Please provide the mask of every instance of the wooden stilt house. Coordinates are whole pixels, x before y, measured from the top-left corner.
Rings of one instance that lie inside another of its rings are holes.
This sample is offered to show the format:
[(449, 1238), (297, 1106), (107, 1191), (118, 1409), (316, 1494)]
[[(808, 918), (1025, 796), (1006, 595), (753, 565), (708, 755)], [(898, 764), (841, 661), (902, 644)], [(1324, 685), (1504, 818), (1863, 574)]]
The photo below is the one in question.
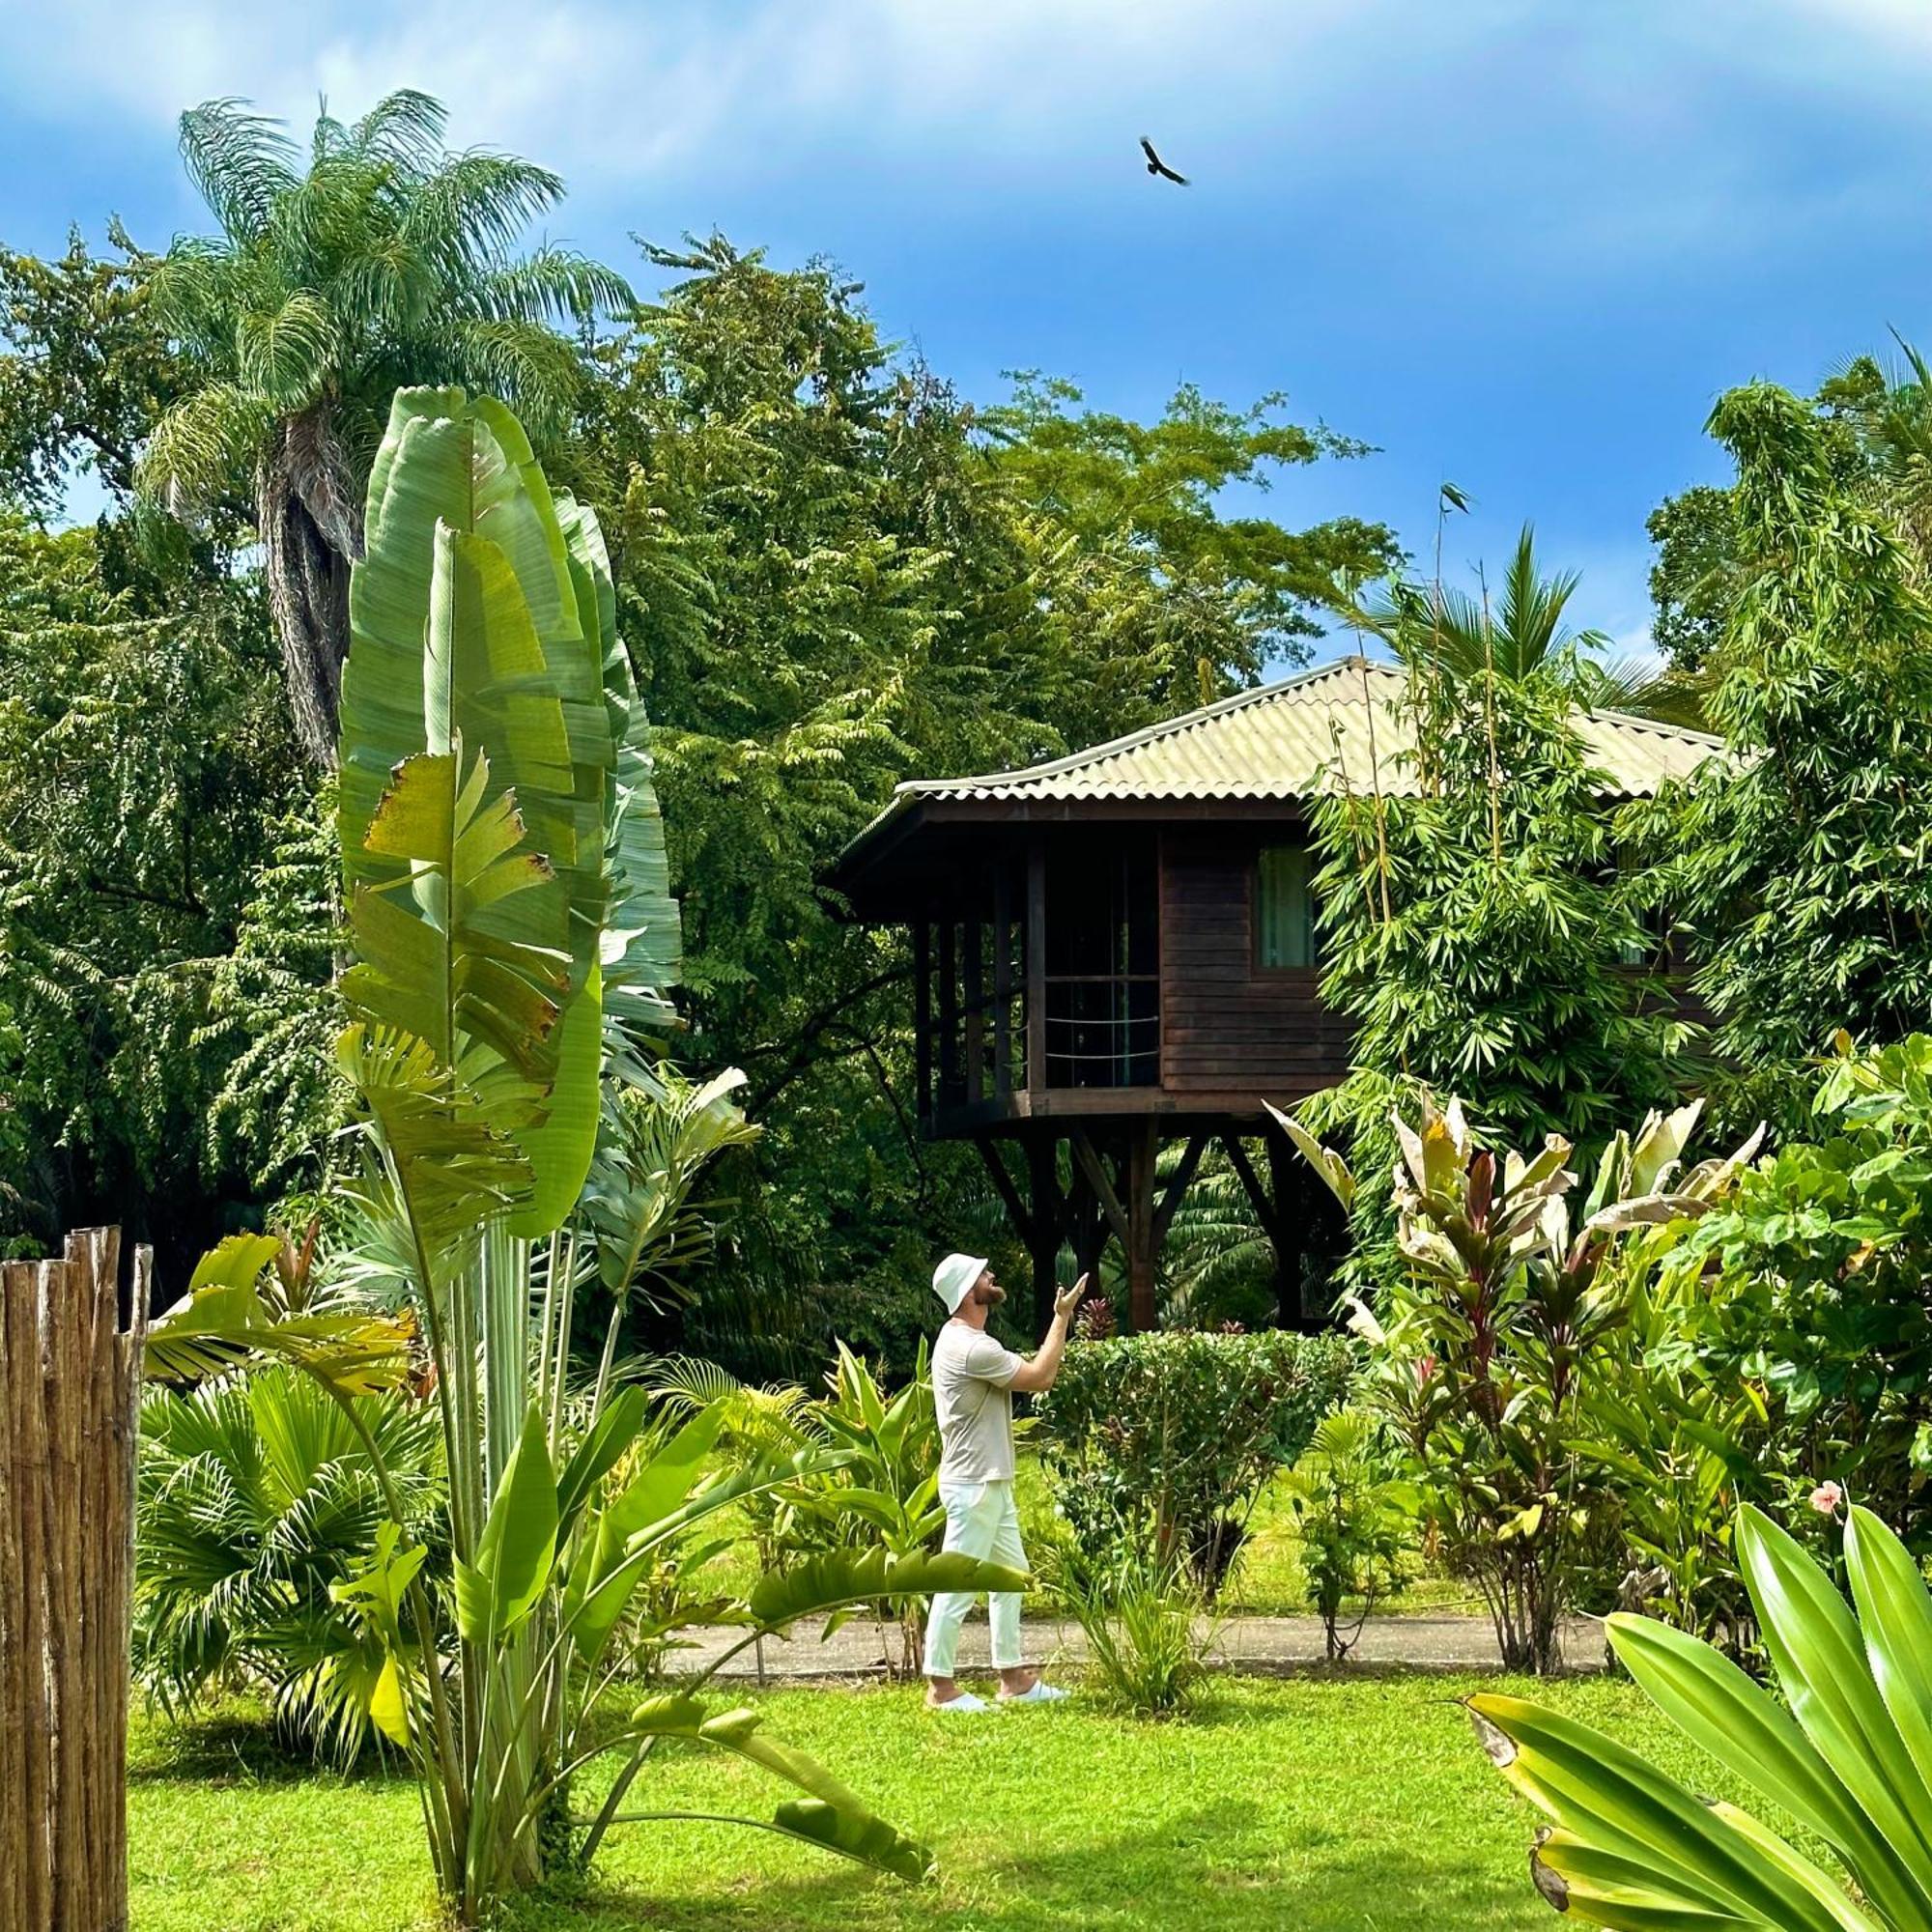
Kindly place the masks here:
[[(1123, 1250), (1131, 1325), (1154, 1325), (1156, 1261), (1169, 1221), (1210, 1142), (1222, 1143), (1276, 1249), (1280, 1320), (1306, 1325), (1321, 1314), (1302, 1301), (1310, 1251), (1335, 1244), (1338, 1233), (1263, 1105), (1288, 1105), (1343, 1077), (1349, 1066), (1349, 1030), (1320, 1000), (1307, 803), (1326, 788), (1395, 795), (1413, 788), (1400, 671), (1354, 657), (1240, 695), (1069, 757), (994, 775), (909, 781), (842, 857), (831, 881), (861, 922), (909, 926), (914, 950), (919, 1121), (926, 1136), (976, 1142), (1032, 1256), (1037, 1298), (1044, 1307), (1063, 1242), (1091, 1268), (1110, 1235)], [(1577, 716), (1607, 802), (1652, 793), (1664, 779), (1686, 777), (1721, 746), (1708, 735), (1619, 714)], [(1156, 1166), (1164, 1141), (1180, 1145), (1164, 1177)]]

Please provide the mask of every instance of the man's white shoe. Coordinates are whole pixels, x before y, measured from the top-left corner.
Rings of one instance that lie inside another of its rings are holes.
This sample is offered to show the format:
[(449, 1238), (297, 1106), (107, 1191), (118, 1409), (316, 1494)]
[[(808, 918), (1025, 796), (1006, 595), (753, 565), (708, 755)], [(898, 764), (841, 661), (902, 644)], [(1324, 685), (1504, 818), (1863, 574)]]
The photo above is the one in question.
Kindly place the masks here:
[(1068, 1693), (1065, 1689), (1049, 1685), (1041, 1680), (1037, 1680), (1027, 1690), (1015, 1693), (1001, 1693), (999, 1701), (1003, 1703), (1051, 1703), (1065, 1700)]
[(928, 1702), (927, 1708), (938, 1713), (950, 1713), (971, 1714), (987, 1712), (990, 1708), (986, 1701), (975, 1693), (968, 1690), (962, 1690), (953, 1697), (942, 1702)]

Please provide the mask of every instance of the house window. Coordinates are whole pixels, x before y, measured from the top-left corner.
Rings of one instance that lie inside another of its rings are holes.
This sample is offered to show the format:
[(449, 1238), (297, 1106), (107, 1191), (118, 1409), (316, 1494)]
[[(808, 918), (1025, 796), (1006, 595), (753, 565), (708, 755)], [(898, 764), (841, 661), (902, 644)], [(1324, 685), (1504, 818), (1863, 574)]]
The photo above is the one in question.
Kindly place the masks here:
[(1265, 847), (1259, 857), (1256, 898), (1257, 965), (1264, 970), (1305, 969), (1317, 965), (1316, 903), (1312, 886), (1312, 860), (1307, 847), (1296, 844)]

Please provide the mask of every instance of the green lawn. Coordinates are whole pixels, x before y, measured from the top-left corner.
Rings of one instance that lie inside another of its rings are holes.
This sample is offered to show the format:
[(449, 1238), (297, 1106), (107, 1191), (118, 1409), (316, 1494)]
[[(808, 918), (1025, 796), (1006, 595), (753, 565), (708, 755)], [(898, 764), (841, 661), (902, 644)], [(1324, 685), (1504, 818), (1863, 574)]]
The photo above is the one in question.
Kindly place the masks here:
[[(1347, 1676), (1225, 1681), (1202, 1716), (1163, 1726), (1106, 1717), (1084, 1705), (1000, 1713), (984, 1721), (931, 1719), (914, 1689), (788, 1690), (762, 1699), (774, 1732), (819, 1753), (898, 1823), (938, 1847), (942, 1873), (932, 1886), (910, 1889), (770, 1835), (705, 1825), (637, 1826), (615, 1834), (587, 1901), (525, 1910), (517, 1932), (698, 1931), (881, 1932), (881, 1928), (1160, 1928), (1209, 1923), (1228, 1932), (1530, 1928), (1550, 1923), (1528, 1883), (1524, 1857), (1533, 1822), (1488, 1768), (1455, 1701), (1466, 1679)], [(432, 1924), (414, 1789), (401, 1779), (323, 1777), (275, 1759), (258, 1724), (239, 1719), (180, 1732), (145, 1726), (135, 1739), (132, 1792), (133, 1932), (384, 1932)], [(633, 1804), (757, 1811), (776, 1789), (738, 1762), (678, 1751), (637, 1787)], [(1655, 1752), (1707, 1790), (1714, 1780), (1628, 1685), (1586, 1678), (1545, 1687), (1549, 1700)]]

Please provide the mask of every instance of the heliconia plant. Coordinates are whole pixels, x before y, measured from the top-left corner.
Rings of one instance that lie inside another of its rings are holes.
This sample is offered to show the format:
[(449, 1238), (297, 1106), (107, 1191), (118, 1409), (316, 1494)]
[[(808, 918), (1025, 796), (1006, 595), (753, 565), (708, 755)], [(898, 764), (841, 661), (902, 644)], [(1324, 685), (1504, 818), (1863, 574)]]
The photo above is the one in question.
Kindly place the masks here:
[[(649, 769), (645, 722), (616, 626), (610, 566), (593, 513), (551, 492), (517, 419), (498, 403), (453, 389), (400, 390), (369, 480), (364, 555), (351, 580), (352, 650), (342, 682), (339, 832), (354, 958), (341, 981), (350, 1019), (337, 1053), (361, 1100), (366, 1161), (354, 1190), (370, 1247), (408, 1292), (407, 1315), (289, 1315), (260, 1291), (275, 1243), (240, 1236), (218, 1248), (154, 1337), (159, 1374), (200, 1375), (267, 1355), (302, 1368), (341, 1402), (401, 1383), (425, 1350), (447, 1462), (451, 1602), (425, 1587), (423, 1548), (403, 1545), (400, 1507), (341, 1596), (385, 1648), (370, 1717), (415, 1764), (438, 1887), (462, 1924), (480, 1924), (506, 1893), (540, 1881), (556, 1860), (593, 1857), (658, 1739), (672, 1737), (742, 1754), (803, 1791), (758, 1823), (911, 1879), (930, 1859), (811, 1759), (763, 1738), (754, 1712), (710, 1710), (696, 1692), (725, 1661), (618, 1716), (609, 1707), (625, 1672), (624, 1620), (644, 1584), (704, 1517), (845, 1462), (837, 1446), (810, 1447), (724, 1476), (707, 1473), (722, 1413), (705, 1406), (672, 1429), (650, 1417), (646, 1394), (609, 1372), (626, 1298), (690, 1228), (680, 1205), (707, 1158), (746, 1136), (728, 1075), (698, 1091), (657, 1082), (668, 1122), (664, 1162), (620, 1090), (656, 1084), (648, 1035), (667, 1015), (679, 932)], [(765, 1582), (715, 1614), (743, 1631), (727, 1656), (807, 1614), (938, 1589), (1019, 1588), (1015, 1574), (962, 1557), (845, 1548)], [(595, 1276), (614, 1296), (600, 1370), (586, 1394), (570, 1377), (576, 1292)], [(611, 1771), (594, 1814), (572, 1810), (572, 1790), (594, 1764)]]
[[(1740, 1513), (1735, 1543), (1783, 1700), (1714, 1648), (1668, 1625), (1622, 1613), (1606, 1619), (1614, 1652), (1661, 1710), (1736, 1781), (1796, 1829), (1797, 1841), (1734, 1804), (1708, 1801), (1594, 1728), (1506, 1694), (1480, 1693), (1468, 1705), (1480, 1737), (1504, 1777), (1553, 1822), (1538, 1834), (1532, 1866), (1538, 1889), (1555, 1908), (1586, 1922), (1639, 1932), (1667, 1927), (1761, 1928), (1761, 1932), (1932, 1932), (1932, 1598), (1911, 1554), (1876, 1515), (1854, 1506), (1844, 1532), (1844, 1559), (1857, 1614), (1804, 1548), (1753, 1508)], [(1843, 1873), (1836, 1876), (1811, 1855), (1812, 1843), (1826, 1847)]]

